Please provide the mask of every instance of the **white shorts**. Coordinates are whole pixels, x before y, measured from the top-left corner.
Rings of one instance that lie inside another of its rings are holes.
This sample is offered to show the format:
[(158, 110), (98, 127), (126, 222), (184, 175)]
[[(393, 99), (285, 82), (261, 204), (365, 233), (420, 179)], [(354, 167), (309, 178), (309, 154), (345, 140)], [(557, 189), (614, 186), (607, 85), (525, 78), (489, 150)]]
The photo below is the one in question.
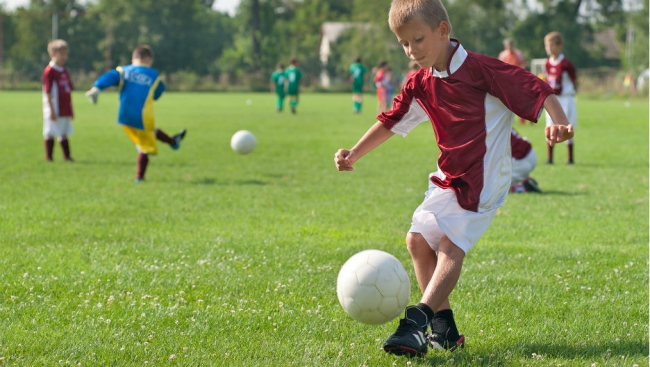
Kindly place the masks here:
[(512, 164), (512, 181), (511, 186), (518, 185), (529, 176), (532, 171), (535, 167), (537, 162), (536, 154), (534, 148), (531, 149), (527, 156), (521, 159), (513, 159)]
[(72, 121), (71, 117), (58, 117), (55, 122), (49, 119), (44, 119), (43, 128), (43, 133), (44, 137), (57, 137), (68, 136), (72, 134), (73, 130), (71, 121)]
[[(564, 112), (568, 120), (572, 125), (574, 129), (577, 127), (577, 112), (575, 100), (575, 95), (558, 95), (557, 97)], [(545, 112), (546, 118), (546, 127), (551, 126), (554, 124), (548, 112)], [(573, 142), (573, 138), (566, 141), (567, 143), (572, 144)]]
[(496, 214), (497, 208), (480, 213), (466, 210), (459, 206), (454, 190), (448, 189), (442, 189), (429, 180), (429, 188), (425, 193), (424, 202), (414, 211), (413, 220), (409, 232), (420, 233), (434, 251), (438, 251), (441, 238), (444, 234), (457, 246), (466, 253), (473, 248), (488, 228)]

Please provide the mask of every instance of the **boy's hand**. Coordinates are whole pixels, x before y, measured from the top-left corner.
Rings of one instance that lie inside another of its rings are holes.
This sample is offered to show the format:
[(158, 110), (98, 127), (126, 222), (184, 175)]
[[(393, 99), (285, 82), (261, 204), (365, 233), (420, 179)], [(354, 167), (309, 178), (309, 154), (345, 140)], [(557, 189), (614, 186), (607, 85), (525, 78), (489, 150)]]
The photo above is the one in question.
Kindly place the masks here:
[(96, 87), (92, 87), (90, 90), (85, 93), (85, 95), (89, 100), (92, 104), (96, 104), (98, 100), (98, 98), (100, 91), (101, 90)]
[(355, 161), (352, 157), (352, 151), (344, 149), (339, 149), (335, 154), (334, 160), (338, 171), (353, 171), (353, 165)]
[(545, 129), (545, 135), (548, 143), (551, 147), (556, 143), (562, 142), (569, 139), (573, 138), (574, 135), (573, 126), (570, 124), (566, 125), (557, 125), (547, 126)]
[(55, 123), (57, 119), (57, 117), (56, 113), (52, 110), (52, 112), (50, 112), (50, 120)]

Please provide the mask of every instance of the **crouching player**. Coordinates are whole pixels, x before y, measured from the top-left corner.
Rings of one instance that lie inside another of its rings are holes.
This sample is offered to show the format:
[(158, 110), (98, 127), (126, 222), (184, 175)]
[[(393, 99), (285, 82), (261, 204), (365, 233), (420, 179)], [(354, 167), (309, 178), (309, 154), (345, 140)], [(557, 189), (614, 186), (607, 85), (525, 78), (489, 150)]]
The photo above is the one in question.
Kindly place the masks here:
[(512, 174), (512, 179), (510, 191), (512, 193), (535, 192), (540, 193), (542, 192), (537, 183), (530, 175), (531, 171), (536, 167), (537, 161), (536, 153), (530, 142), (526, 138), (522, 137), (513, 129), (511, 133)]
[(100, 91), (112, 86), (118, 87), (120, 104), (118, 115), (118, 122), (135, 144), (138, 151), (136, 182), (144, 181), (149, 155), (157, 154), (156, 139), (166, 143), (173, 149), (177, 150), (186, 133), (185, 128), (172, 137), (154, 126), (154, 101), (161, 97), (165, 87), (157, 71), (151, 67), (153, 60), (153, 50), (147, 45), (140, 45), (135, 48), (132, 54), (132, 64), (118, 67), (114, 70), (109, 71), (99, 77), (92, 88), (85, 94), (92, 103), (96, 105)]

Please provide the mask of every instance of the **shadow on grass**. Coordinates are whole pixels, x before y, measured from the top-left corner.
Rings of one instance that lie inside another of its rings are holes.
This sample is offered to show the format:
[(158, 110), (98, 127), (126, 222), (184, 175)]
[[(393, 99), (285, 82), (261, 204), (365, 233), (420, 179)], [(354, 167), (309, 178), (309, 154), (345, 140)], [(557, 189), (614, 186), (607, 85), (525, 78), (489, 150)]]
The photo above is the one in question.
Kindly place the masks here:
[(77, 165), (92, 165), (113, 166), (135, 166), (136, 164), (135, 158), (133, 161), (93, 161), (79, 160), (75, 159), (74, 164)]
[[(513, 356), (516, 360), (527, 357), (531, 358), (536, 355), (546, 359), (562, 359), (574, 361), (596, 359), (614, 360), (619, 361), (622, 355), (634, 359), (646, 357), (649, 346), (648, 341), (629, 341), (627, 342), (597, 343), (579, 347), (554, 344), (547, 344), (535, 343), (520, 345)], [(421, 363), (428, 366), (437, 366), (448, 364), (451, 359), (456, 363), (475, 363), (478, 357), (482, 365), (503, 365), (504, 361), (502, 357), (506, 355), (507, 351), (494, 350), (488, 358), (483, 351), (472, 352), (470, 348), (459, 351), (452, 352), (431, 352), (424, 358), (416, 359)]]
[(576, 359), (583, 358), (615, 358), (619, 361), (621, 355), (632, 357), (646, 357), (649, 346), (648, 341), (634, 341), (618, 342), (589, 344), (579, 347), (564, 346), (556, 344), (546, 344), (534, 343), (521, 346), (523, 351), (529, 356), (535, 353), (543, 357), (554, 358)]
[(263, 181), (259, 180), (238, 180), (224, 181), (220, 181), (214, 178), (203, 178), (201, 179), (194, 180), (189, 183), (196, 185), (214, 185), (227, 186), (234, 185), (238, 186), (245, 185), (250, 185), (263, 186), (268, 185), (268, 182)]
[(556, 190), (543, 190), (543, 194), (542, 192), (541, 195), (565, 196), (582, 196), (587, 195), (587, 192), (572, 192)]

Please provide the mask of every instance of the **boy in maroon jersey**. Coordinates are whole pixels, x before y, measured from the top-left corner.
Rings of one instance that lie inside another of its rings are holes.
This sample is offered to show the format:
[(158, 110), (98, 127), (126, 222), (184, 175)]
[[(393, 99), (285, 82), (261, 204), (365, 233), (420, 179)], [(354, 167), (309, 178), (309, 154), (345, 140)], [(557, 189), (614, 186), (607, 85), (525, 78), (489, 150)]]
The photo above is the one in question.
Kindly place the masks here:
[[(421, 122), (431, 121), (440, 153), (437, 162), (437, 171), (429, 175), (429, 188), (422, 203), (415, 211), (406, 241), (422, 296), (419, 304), (408, 307), (395, 332), (384, 342), (383, 349), (388, 353), (413, 356), (426, 354), (428, 348), (453, 350), (464, 345), (464, 336), (458, 332), (448, 298), (459, 278), (464, 258), (485, 232), (505, 199), (511, 183), (512, 165), (510, 150), (510, 138), (514, 114), (536, 123), (544, 107), (553, 118), (555, 124), (545, 128), (546, 139), (552, 144), (573, 138), (573, 131), (552, 89), (537, 77), (525, 70), (490, 57), (465, 50), (458, 40), (450, 38), (451, 23), (441, 0), (393, 0), (389, 13), (389, 25), (408, 57), (422, 66), (419, 72), (408, 80), (393, 101), (392, 109), (379, 115), (376, 122), (351, 149), (339, 149), (333, 158), (339, 171), (351, 171), (358, 160), (396, 134), (405, 136)], [(383, 187), (378, 194), (392, 188)]]
[[(546, 62), (545, 69), (545, 78), (554, 91), (567, 118), (574, 128), (577, 126), (577, 113), (575, 101), (575, 97), (577, 80), (576, 70), (574, 66), (562, 52), (563, 46), (563, 36), (558, 32), (549, 32), (544, 39), (545, 50), (549, 57)], [(567, 140), (568, 155), (567, 164), (574, 164), (574, 151), (573, 138)], [(553, 145), (547, 143), (547, 164), (553, 164)], [(552, 126), (554, 122), (547, 112), (546, 117), (546, 126)]]
[(68, 44), (63, 40), (59, 39), (49, 42), (48, 47), (48, 52), (51, 58), (50, 62), (44, 70), (42, 78), (43, 82), (43, 115), (44, 119), (43, 128), (45, 151), (45, 159), (48, 161), (53, 161), (54, 138), (57, 136), (63, 152), (63, 157), (65, 161), (72, 162), (68, 137), (73, 132), (72, 125), (73, 113), (72, 109), (71, 94), (73, 87), (69, 74), (64, 65), (68, 58)]

